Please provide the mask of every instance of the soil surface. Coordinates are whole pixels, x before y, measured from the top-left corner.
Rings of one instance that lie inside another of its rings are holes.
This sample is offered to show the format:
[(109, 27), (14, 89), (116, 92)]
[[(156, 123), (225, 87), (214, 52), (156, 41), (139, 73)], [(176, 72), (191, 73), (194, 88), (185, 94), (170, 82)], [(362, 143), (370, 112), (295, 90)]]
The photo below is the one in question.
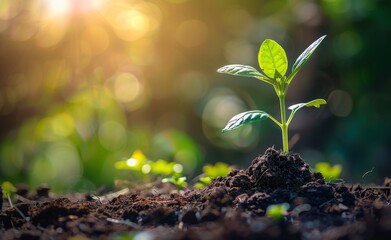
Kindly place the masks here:
[[(320, 173), (312, 173), (307, 165), (298, 154), (285, 154), (271, 148), (261, 156), (256, 157), (247, 169), (233, 170), (228, 176), (215, 179), (210, 185), (202, 189), (190, 189), (178, 193), (172, 189), (167, 189), (167, 185), (156, 184), (152, 187), (135, 190), (124, 189), (119, 192), (98, 197), (90, 194), (74, 194), (70, 196), (53, 196), (46, 185), (41, 187), (32, 195), (26, 187), (18, 187), (17, 201), (12, 208), (7, 201), (3, 201), (0, 213), (0, 239), (158, 239), (205, 239), (209, 240), (226, 239), (391, 239), (391, 180), (387, 178), (382, 186), (364, 186), (340, 183), (326, 183)], [(265, 216), (266, 209), (270, 204), (289, 203), (288, 214), (282, 220), (275, 220)]]

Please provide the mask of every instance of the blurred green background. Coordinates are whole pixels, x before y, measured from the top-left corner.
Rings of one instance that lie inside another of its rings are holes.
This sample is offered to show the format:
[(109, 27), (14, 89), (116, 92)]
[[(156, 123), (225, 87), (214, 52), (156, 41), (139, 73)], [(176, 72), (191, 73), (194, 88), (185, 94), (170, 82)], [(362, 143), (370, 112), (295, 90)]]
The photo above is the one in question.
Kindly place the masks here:
[[(343, 177), (346, 181), (379, 182), (391, 172), (390, 145), (390, 108), (391, 73), (390, 69), (391, 13), (391, 1), (381, 0), (188, 0), (0, 0), (0, 181), (6, 180), (36, 186), (45, 181), (59, 191), (92, 190), (103, 185), (111, 186), (116, 175), (114, 163), (131, 155), (133, 151), (140, 149), (151, 159), (163, 159), (182, 163), (188, 176), (197, 176), (203, 164), (221, 161), (246, 168), (253, 158), (271, 146), (281, 148), (280, 130), (270, 121), (243, 127), (235, 131), (222, 134), (221, 130), (229, 118), (243, 110), (262, 109), (279, 117), (278, 100), (270, 86), (254, 79), (240, 78), (216, 73), (216, 69), (226, 64), (239, 63), (256, 67), (259, 46), (265, 38), (274, 39), (286, 49), (290, 66), (304, 49), (321, 35), (328, 35), (309, 62), (296, 77), (287, 96), (287, 105), (324, 97), (329, 105), (320, 109), (305, 109), (297, 114), (290, 128), (291, 150), (300, 153), (312, 166), (319, 161), (344, 164)], [(373, 172), (362, 178), (363, 174), (373, 168)]]

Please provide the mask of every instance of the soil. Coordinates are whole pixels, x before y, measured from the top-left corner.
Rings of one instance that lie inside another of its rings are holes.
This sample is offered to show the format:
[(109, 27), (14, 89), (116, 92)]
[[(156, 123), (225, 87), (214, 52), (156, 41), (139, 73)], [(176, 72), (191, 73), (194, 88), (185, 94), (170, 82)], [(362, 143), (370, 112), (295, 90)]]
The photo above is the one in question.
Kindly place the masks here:
[[(288, 154), (269, 148), (264, 155), (256, 157), (247, 169), (232, 170), (228, 176), (215, 179), (210, 185), (202, 189), (188, 189), (179, 193), (173, 189), (167, 189), (167, 185), (156, 184), (152, 187), (145, 186), (141, 189), (124, 189), (119, 192), (98, 197), (90, 194), (74, 194), (70, 196), (53, 196), (48, 186), (41, 186), (34, 195), (25, 187), (18, 187), (17, 201), (12, 208), (5, 200), (0, 213), (0, 239), (157, 239), (187, 239), (191, 240), (202, 239), (321, 239), (391, 239), (391, 179), (386, 178), (382, 186), (364, 186), (342, 183), (326, 183), (320, 173), (312, 173), (309, 167), (298, 154)], [(270, 204), (289, 203), (288, 213), (280, 221), (265, 216), (266, 209)]]

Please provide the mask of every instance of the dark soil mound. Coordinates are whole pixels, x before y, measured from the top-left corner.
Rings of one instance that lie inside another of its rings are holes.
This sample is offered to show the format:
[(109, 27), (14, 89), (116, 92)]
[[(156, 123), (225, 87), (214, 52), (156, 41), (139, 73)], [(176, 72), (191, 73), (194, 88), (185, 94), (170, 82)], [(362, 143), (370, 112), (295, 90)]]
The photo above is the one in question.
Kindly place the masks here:
[[(384, 186), (366, 187), (355, 185), (325, 183), (321, 173), (310, 173), (309, 166), (296, 154), (285, 154), (270, 148), (265, 154), (254, 159), (251, 165), (246, 170), (234, 170), (226, 177), (217, 178), (208, 186), (202, 189), (190, 189), (181, 194), (174, 193), (154, 194), (148, 189), (136, 193), (129, 190), (126, 194), (97, 197), (89, 195), (76, 195), (66, 198), (50, 198), (47, 191), (40, 190), (38, 195), (20, 199), (14, 208), (4, 206), (0, 213), (0, 239), (66, 239), (74, 235), (82, 239), (246, 239), (391, 239), (391, 209), (390, 180), (386, 179)], [(289, 203), (290, 207), (284, 219), (277, 221), (264, 216), (269, 204)], [(163, 192), (163, 186), (155, 185), (155, 192)], [(23, 195), (27, 196), (26, 191), (20, 191)]]

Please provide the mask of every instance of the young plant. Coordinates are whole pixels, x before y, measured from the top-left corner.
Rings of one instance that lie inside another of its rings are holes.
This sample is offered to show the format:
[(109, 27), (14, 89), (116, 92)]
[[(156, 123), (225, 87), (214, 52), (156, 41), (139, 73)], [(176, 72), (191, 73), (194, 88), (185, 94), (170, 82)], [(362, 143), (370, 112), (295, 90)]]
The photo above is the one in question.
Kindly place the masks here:
[[(10, 206), (15, 209), (26, 222), (29, 222), (30, 218), (25, 216), (17, 207), (13, 205), (12, 198), (15, 194), (17, 191), (16, 187), (10, 182), (8, 181), (6, 181), (1, 184), (0, 191), (1, 189), (5, 197), (6, 195)], [(1, 206), (0, 209), (1, 211)]]
[(194, 187), (199, 189), (203, 188), (208, 185), (212, 182), (212, 178), (207, 176), (203, 177), (200, 177), (199, 181), (196, 183), (195, 183)]
[(288, 119), (286, 115), (285, 98), (289, 87), (294, 77), (309, 59), (315, 50), (326, 36), (323, 36), (315, 41), (299, 56), (293, 65), (291, 73), (286, 76), (288, 65), (288, 60), (284, 49), (276, 42), (270, 39), (266, 39), (261, 46), (258, 55), (258, 63), (263, 72), (263, 74), (250, 66), (236, 64), (224, 66), (217, 70), (218, 72), (233, 75), (245, 77), (252, 77), (272, 85), (278, 97), (279, 101), (281, 116), (281, 120), (279, 121), (266, 112), (258, 110), (249, 111), (238, 114), (229, 120), (223, 131), (233, 130), (245, 124), (260, 121), (269, 118), (281, 128), (282, 135), (283, 149), (285, 153), (289, 153), (288, 140), (288, 128), (296, 112), (303, 107), (319, 107), (327, 102), (323, 99), (317, 99), (304, 103), (300, 103), (293, 105), (287, 108), (292, 111)]
[(212, 182), (212, 180), (218, 177), (225, 177), (231, 171), (231, 167), (227, 164), (222, 162), (218, 162), (214, 165), (206, 164), (203, 168), (203, 173), (200, 178), (198, 182), (194, 185), (197, 188), (202, 188), (208, 185)]
[(280, 220), (281, 219), (286, 215), (288, 214), (287, 211), (289, 208), (289, 204), (287, 203), (283, 203), (281, 204), (277, 204), (268, 206), (266, 212), (266, 216), (276, 220)]
[(141, 176), (151, 174), (151, 173), (157, 176), (168, 176), (174, 173), (180, 173), (183, 171), (183, 167), (181, 164), (160, 159), (156, 161), (152, 161), (147, 158), (141, 150), (137, 150), (133, 152), (130, 158), (116, 162), (114, 167), (119, 170), (131, 170), (136, 173), (140, 173)]
[(215, 165), (207, 164), (203, 167), (203, 171), (205, 175), (213, 179), (222, 176), (220, 177), (225, 177), (231, 171), (231, 167), (227, 164), (222, 162), (217, 162)]
[(15, 194), (17, 190), (15, 186), (10, 182), (8, 181), (6, 181), (2, 183), (1, 186), (3, 193), (4, 197), (8, 197), (7, 198), (11, 207), (13, 207), (12, 198), (14, 194)]
[(187, 181), (186, 183), (187, 178), (184, 176), (179, 175), (181, 174), (175, 174), (171, 177), (167, 178), (163, 178), (162, 181), (164, 183), (170, 183), (176, 187), (179, 194), (179, 191), (187, 186)]
[(342, 165), (338, 164), (332, 166), (327, 162), (320, 162), (315, 165), (315, 172), (320, 172), (327, 181), (332, 181), (338, 179), (339, 179), (340, 176), (342, 171)]

